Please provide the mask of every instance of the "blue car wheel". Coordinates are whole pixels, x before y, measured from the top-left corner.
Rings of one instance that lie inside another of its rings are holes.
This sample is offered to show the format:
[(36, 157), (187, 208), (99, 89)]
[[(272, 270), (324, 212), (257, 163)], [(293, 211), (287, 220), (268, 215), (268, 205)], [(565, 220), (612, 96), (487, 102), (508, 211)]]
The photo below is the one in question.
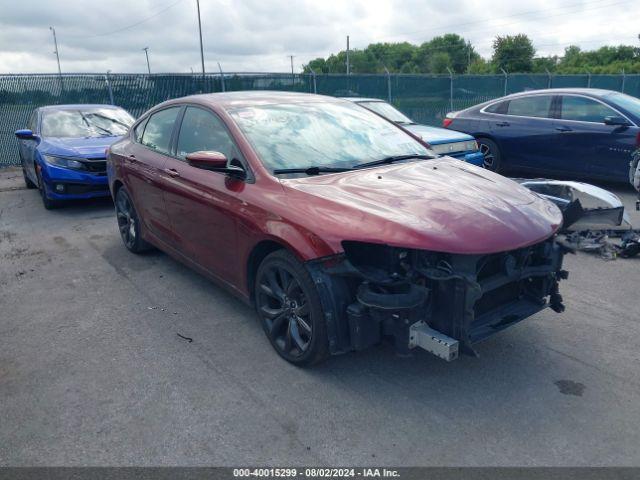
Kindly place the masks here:
[(47, 196), (45, 183), (44, 183), (41, 172), (41, 167), (37, 164), (35, 169), (38, 181), (38, 187), (42, 200), (44, 207), (48, 210), (52, 210), (60, 207), (62, 204), (61, 202), (53, 199), (51, 199)]
[(33, 189), (38, 188), (37, 187), (29, 177), (27, 173), (21, 153), (19, 153), (21, 168), (22, 166), (22, 172), (26, 188), (31, 189)]
[(483, 155), (483, 167), (494, 172), (500, 172), (502, 167), (501, 162), (501, 154), (499, 148), (495, 142), (487, 138), (479, 138), (477, 140), (480, 151)]

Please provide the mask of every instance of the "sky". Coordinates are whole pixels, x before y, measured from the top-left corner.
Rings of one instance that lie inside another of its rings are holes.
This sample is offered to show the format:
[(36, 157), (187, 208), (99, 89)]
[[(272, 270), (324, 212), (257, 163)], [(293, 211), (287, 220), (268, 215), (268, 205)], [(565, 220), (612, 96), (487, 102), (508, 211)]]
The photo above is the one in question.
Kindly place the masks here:
[[(452, 32), (469, 39), (481, 56), (490, 57), (492, 40), (497, 35), (525, 33), (533, 40), (538, 55), (561, 54), (567, 45), (576, 44), (585, 49), (621, 44), (640, 46), (640, 0), (334, 0), (200, 0), (206, 72), (217, 71), (219, 62), (225, 72), (285, 72), (291, 69), (289, 55), (294, 55), (294, 70), (299, 72), (308, 61), (344, 50), (348, 34), (352, 48), (365, 48), (369, 43), (407, 41), (419, 44), (435, 36)], [(197, 19), (196, 0), (0, 0), (0, 73), (51, 73), (57, 70), (51, 26), (56, 30), (62, 72), (145, 72), (147, 67), (143, 48), (148, 47), (152, 73), (201, 71)]]

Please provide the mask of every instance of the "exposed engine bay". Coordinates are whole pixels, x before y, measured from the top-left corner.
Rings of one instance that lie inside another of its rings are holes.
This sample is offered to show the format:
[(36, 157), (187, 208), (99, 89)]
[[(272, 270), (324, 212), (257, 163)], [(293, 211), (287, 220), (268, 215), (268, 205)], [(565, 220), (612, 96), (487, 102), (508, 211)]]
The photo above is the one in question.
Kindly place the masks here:
[(384, 245), (344, 241), (344, 255), (307, 262), (308, 267), (320, 291), (329, 331), (329, 342), (332, 353), (361, 350), (378, 343), (386, 336), (392, 340), (398, 353), (407, 355), (412, 348), (421, 347), (448, 361), (455, 359), (461, 353), (477, 355), (472, 345), (548, 307), (560, 313), (564, 308), (558, 289), (559, 281), (569, 276), (561, 267), (565, 250), (553, 237), (535, 245), (512, 251), (486, 255), (451, 254), (408, 249)]

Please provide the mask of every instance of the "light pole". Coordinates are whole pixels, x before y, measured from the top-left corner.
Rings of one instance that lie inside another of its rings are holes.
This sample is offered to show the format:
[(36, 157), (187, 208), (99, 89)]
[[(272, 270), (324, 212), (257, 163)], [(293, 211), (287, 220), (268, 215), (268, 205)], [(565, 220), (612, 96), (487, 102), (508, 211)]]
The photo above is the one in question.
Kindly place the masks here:
[(61, 70), (57, 40), (55, 29), (55, 28), (51, 26), (49, 27), (52, 32), (54, 41), (54, 48), (55, 46), (54, 54), (56, 55), (57, 61), (58, 72), (60, 77), (62, 77)]
[(204, 81), (205, 73), (205, 66), (204, 62), (203, 45), (202, 35), (201, 20), (200, 11), (199, 0), (196, 0), (197, 5), (198, 23), (199, 33), (200, 51), (201, 57), (202, 75)]
[(292, 87), (295, 83), (294, 68), (293, 61), (294, 55), (289, 55), (291, 64), (291, 69)]
[(145, 47), (142, 49), (145, 53), (148, 70), (148, 73), (151, 74), (150, 67), (148, 52), (149, 47)]
[(347, 75), (350, 75), (350, 50), (349, 39), (349, 35), (347, 35), (346, 41), (347, 41), (346, 60), (346, 71)]

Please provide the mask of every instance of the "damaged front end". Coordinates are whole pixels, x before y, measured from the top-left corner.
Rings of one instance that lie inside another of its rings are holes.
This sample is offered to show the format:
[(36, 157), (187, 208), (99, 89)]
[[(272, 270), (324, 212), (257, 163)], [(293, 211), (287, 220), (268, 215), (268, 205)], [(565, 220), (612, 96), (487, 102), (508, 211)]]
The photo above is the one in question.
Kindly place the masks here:
[(485, 255), (451, 254), (409, 249), (369, 243), (343, 241), (344, 255), (310, 261), (307, 265), (319, 290), (328, 327), (330, 349), (332, 353), (361, 350), (378, 343), (386, 337), (392, 340), (398, 353), (407, 355), (412, 348), (420, 347), (448, 361), (455, 359), (461, 353), (477, 355), (472, 345), (548, 307), (560, 313), (564, 308), (558, 288), (559, 281), (567, 277), (567, 272), (561, 269), (565, 251), (552, 237), (538, 244), (512, 251)]
[(589, 184), (579, 182), (544, 179), (513, 179), (518, 183), (546, 199), (551, 201), (558, 206), (563, 215), (563, 231), (580, 231), (616, 227), (624, 223), (629, 224), (622, 201), (614, 194), (602, 188)]

